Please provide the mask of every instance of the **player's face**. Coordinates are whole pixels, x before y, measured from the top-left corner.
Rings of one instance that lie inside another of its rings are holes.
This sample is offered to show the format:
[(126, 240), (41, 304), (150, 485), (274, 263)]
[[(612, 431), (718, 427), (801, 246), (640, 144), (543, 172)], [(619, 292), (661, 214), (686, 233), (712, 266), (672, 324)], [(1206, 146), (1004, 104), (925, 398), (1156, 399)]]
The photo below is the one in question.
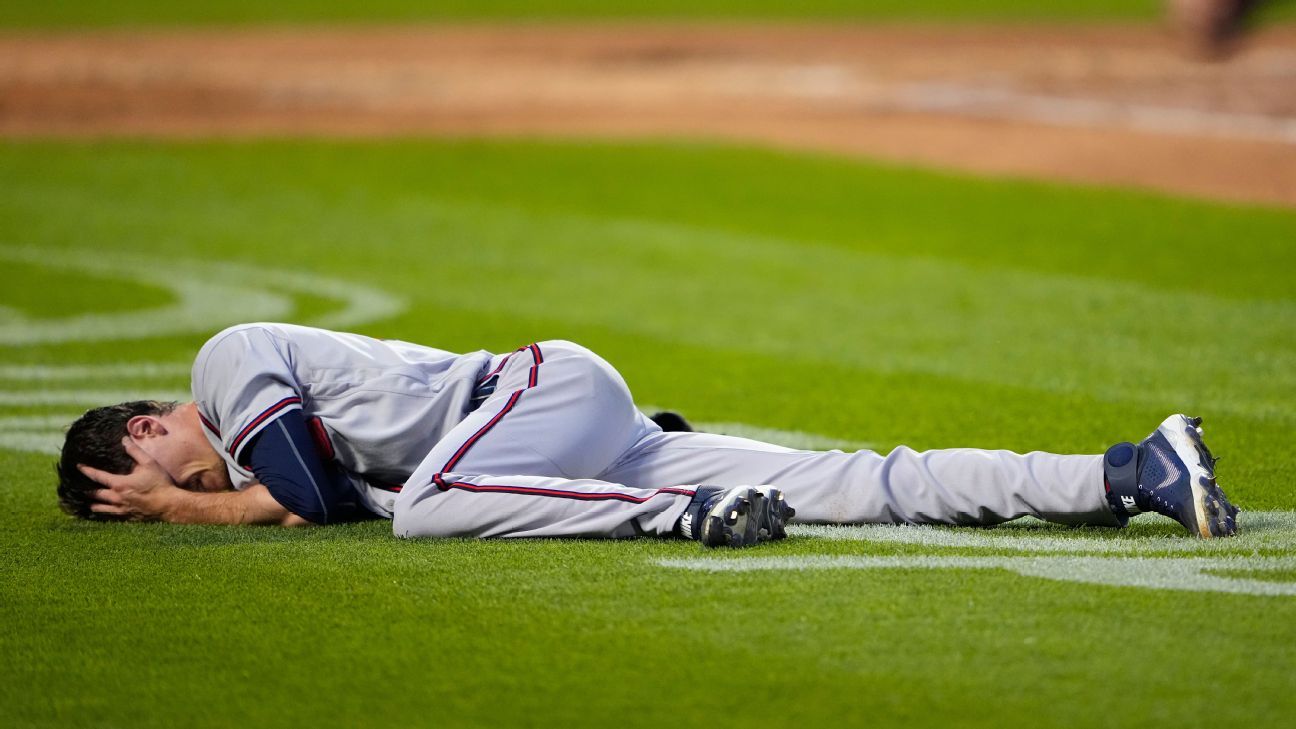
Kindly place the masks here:
[(156, 418), (152, 433), (144, 437), (137, 437), (136, 441), (170, 476), (175, 483), (182, 488), (194, 491), (225, 491), (233, 488), (225, 463), (203, 434), (195, 405), (188, 403), (165, 415)]

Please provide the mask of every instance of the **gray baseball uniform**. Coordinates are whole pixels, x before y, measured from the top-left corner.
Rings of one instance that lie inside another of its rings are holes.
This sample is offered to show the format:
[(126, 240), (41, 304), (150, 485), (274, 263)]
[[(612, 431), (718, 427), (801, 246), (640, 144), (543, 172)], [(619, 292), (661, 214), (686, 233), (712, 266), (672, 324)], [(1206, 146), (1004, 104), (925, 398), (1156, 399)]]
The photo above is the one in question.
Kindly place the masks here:
[(1029, 514), (1062, 523), (1119, 524), (1106, 502), (1101, 456), (956, 449), (917, 452), (901, 446), (889, 454), (800, 451), (746, 439), (703, 433), (665, 433), (636, 409), (625, 381), (608, 363), (582, 346), (562, 341), (539, 342), (502, 356), (480, 352), (458, 355), (422, 346), (283, 324), (251, 324), (228, 329), (205, 344), (193, 367), (193, 393), (213, 444), (224, 456), (237, 488), (245, 487), (254, 477), (241, 463), (242, 449), (281, 414), (299, 408), (314, 426), (317, 457), (338, 463), (367, 510), (392, 519), (398, 536), (567, 536), (614, 537), (670, 534), (698, 486), (776, 485), (785, 492), (800, 521), (826, 523), (920, 523), (991, 524)]

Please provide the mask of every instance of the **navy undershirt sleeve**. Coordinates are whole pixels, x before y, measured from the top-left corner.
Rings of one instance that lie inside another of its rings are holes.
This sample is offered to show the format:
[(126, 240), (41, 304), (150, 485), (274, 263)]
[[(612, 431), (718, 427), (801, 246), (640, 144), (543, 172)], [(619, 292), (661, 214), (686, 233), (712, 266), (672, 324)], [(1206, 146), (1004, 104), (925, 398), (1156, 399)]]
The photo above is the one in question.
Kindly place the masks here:
[(260, 483), (266, 486), (272, 496), (289, 511), (316, 524), (323, 524), (354, 519), (357, 515), (356, 495), (343, 471), (335, 463), (324, 461), (309, 433), (305, 418), (299, 408), (284, 413), (263, 428), (254, 441), (244, 449), (243, 458)]

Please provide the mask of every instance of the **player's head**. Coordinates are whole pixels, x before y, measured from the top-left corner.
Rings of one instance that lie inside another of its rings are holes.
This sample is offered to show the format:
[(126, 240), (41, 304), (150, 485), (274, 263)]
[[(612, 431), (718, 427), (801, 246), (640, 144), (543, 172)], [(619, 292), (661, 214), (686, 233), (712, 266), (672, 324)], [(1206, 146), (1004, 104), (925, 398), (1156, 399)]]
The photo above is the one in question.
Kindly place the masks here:
[(195, 490), (222, 490), (230, 488), (229, 478), (221, 459), (202, 433), (194, 405), (146, 400), (123, 403), (89, 410), (69, 427), (59, 461), (56, 465), (59, 480), (58, 493), (60, 506), (67, 513), (86, 519), (113, 519), (118, 517), (92, 512), (93, 492), (103, 487), (85, 475), (76, 466), (80, 464), (117, 474), (130, 473), (136, 465), (121, 443), (128, 436), (163, 468), (179, 487)]

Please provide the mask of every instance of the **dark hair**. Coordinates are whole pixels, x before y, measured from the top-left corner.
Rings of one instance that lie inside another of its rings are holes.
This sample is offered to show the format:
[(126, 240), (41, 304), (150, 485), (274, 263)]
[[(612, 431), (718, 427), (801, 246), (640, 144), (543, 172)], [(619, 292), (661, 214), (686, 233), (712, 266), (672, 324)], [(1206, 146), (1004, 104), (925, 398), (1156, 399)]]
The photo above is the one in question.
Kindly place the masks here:
[(135, 463), (120, 442), (127, 434), (127, 424), (133, 417), (144, 415), (163, 416), (178, 407), (178, 403), (145, 400), (128, 402), (89, 410), (70, 425), (59, 460), (55, 465), (59, 481), (57, 489), (60, 508), (69, 515), (92, 520), (120, 520), (124, 518), (116, 515), (98, 513), (91, 510), (93, 491), (104, 487), (80, 472), (77, 463), (115, 474), (127, 474), (133, 470)]

